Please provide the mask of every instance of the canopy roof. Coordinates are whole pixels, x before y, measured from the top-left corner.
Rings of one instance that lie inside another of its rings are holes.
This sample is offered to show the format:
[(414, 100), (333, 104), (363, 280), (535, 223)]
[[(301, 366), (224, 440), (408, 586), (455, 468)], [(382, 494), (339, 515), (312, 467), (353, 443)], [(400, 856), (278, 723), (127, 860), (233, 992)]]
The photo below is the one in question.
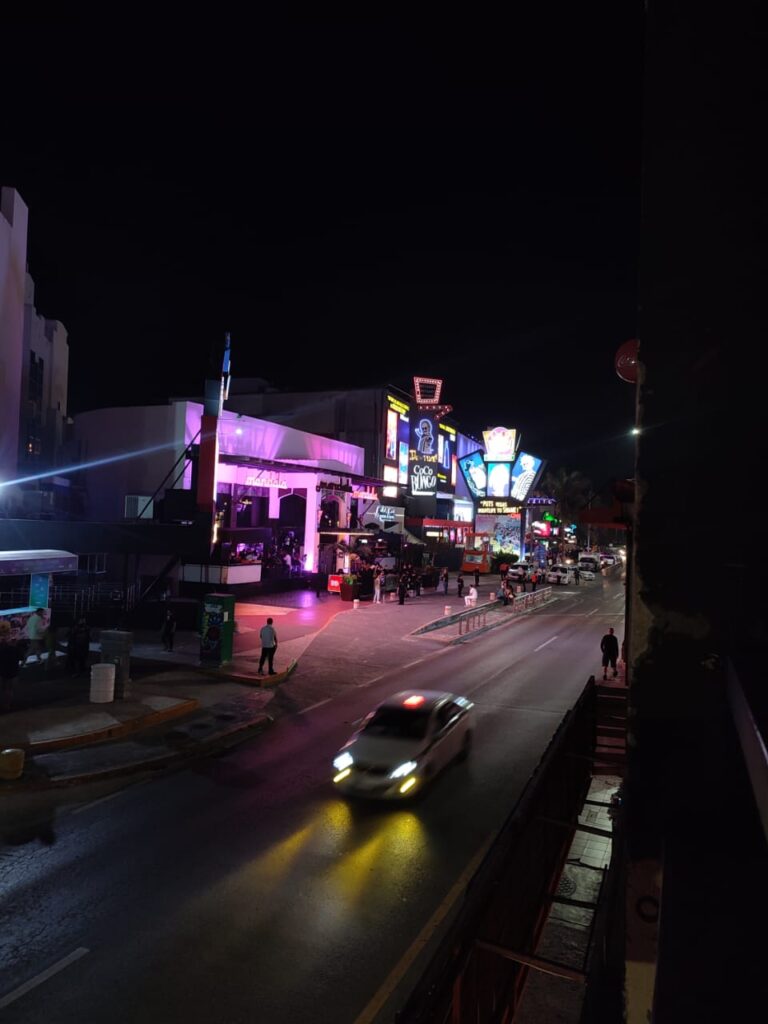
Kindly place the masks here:
[(0, 576), (32, 574), (33, 573), (73, 572), (78, 570), (78, 555), (62, 550), (40, 549), (38, 550), (28, 550), (0, 551)]

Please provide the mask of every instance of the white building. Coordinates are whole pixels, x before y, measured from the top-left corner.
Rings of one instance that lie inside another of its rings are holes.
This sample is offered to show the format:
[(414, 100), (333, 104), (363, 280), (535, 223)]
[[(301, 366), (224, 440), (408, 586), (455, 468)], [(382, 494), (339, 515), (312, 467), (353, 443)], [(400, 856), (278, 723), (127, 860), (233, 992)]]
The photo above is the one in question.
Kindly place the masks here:
[[(67, 332), (61, 323), (41, 316), (35, 308), (35, 285), (26, 268), (28, 219), (27, 207), (15, 189), (5, 187), (0, 190), (0, 481), (29, 477), (59, 466), (67, 420), (68, 354)], [(67, 480), (48, 479), (0, 489), (0, 512), (10, 515), (54, 517), (60, 504), (55, 493), (67, 486)]]
[[(28, 210), (18, 193), (13, 188), (1, 187), (0, 192), (0, 481), (14, 479), (17, 474), (20, 400), (23, 353), (27, 243)], [(21, 498), (15, 493), (4, 492), (0, 488), (2, 509), (15, 505)]]

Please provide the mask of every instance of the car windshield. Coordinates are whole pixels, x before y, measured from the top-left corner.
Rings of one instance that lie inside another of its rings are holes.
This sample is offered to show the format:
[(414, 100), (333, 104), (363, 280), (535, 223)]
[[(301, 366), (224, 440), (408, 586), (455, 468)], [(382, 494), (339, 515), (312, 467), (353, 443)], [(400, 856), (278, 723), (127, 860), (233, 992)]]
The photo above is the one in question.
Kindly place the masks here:
[(365, 735), (407, 739), (421, 739), (426, 736), (430, 715), (429, 710), (419, 710), (397, 707), (385, 707), (378, 708), (362, 730)]

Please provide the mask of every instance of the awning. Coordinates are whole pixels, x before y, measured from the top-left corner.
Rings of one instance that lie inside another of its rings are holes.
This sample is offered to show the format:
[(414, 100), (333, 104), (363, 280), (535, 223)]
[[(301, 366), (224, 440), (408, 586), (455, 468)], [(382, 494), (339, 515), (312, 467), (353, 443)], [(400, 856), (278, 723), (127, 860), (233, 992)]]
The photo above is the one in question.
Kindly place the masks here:
[(0, 551), (0, 576), (33, 574), (37, 573), (76, 572), (78, 567), (78, 556), (67, 551), (48, 549), (32, 550)]
[(331, 469), (307, 464), (286, 462), (251, 456), (227, 454), (220, 454), (219, 461), (224, 464), (267, 469), (278, 471), (285, 473), (304, 474), (311, 473), (318, 474), (325, 478), (337, 478), (373, 487), (394, 486), (389, 482), (376, 478), (336, 469)]

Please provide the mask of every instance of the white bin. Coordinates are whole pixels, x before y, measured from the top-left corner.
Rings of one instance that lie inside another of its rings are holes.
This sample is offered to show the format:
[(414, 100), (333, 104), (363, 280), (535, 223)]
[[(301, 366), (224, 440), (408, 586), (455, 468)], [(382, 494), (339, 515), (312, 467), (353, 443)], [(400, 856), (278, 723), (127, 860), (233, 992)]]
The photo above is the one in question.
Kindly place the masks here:
[(444, 606), (444, 616), (450, 616), (451, 612), (451, 606)]
[(90, 703), (107, 703), (114, 701), (115, 677), (115, 665), (111, 663), (96, 663), (91, 666), (90, 689)]
[(357, 610), (359, 607), (360, 603), (359, 599), (353, 599), (353, 610)]

